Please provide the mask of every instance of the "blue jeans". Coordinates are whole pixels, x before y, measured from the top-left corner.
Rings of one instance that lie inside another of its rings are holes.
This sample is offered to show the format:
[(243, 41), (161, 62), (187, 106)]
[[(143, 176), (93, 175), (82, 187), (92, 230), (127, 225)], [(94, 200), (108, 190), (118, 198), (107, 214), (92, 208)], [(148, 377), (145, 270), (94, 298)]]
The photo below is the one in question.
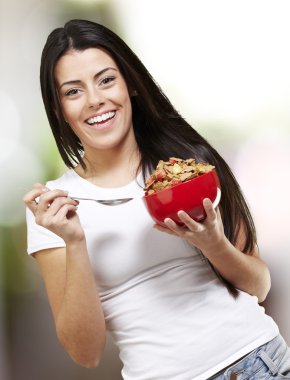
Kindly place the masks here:
[(212, 380), (268, 380), (274, 379), (278, 380), (285, 379), (290, 379), (290, 351), (281, 335), (279, 335), (272, 340), (256, 349), (231, 366), (209, 378)]

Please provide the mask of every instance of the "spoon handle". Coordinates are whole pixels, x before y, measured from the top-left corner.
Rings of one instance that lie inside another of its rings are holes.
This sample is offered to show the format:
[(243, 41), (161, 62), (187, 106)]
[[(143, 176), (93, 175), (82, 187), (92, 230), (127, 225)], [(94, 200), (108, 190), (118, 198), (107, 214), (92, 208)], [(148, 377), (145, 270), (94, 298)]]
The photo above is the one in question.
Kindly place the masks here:
[(127, 202), (133, 199), (134, 198), (126, 198), (112, 199), (104, 200), (98, 199), (86, 198), (70, 196), (71, 199), (89, 201), (94, 201), (100, 203), (104, 205), (110, 205), (110, 206), (122, 204)]

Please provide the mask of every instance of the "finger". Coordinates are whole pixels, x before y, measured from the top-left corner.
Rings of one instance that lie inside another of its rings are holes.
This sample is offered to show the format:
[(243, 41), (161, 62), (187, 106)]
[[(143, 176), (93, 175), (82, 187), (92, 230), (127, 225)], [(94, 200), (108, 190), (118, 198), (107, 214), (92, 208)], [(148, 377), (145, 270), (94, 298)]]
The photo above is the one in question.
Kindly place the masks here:
[(55, 216), (64, 205), (68, 204), (68, 205), (70, 204), (74, 206), (78, 206), (79, 202), (68, 197), (58, 197), (54, 199), (47, 210), (47, 215)]
[(47, 188), (41, 183), (38, 182), (34, 184), (33, 188), (36, 189), (43, 189), (41, 188), (49, 189)]
[(174, 232), (175, 234), (180, 235), (184, 232), (184, 228), (176, 224), (173, 220), (169, 218), (165, 218), (164, 220), (164, 224), (165, 224), (167, 228)]
[(69, 219), (72, 215), (76, 213), (78, 207), (79, 206), (70, 204), (66, 204), (61, 207), (56, 215), (57, 219), (60, 220)]
[(67, 197), (68, 193), (69, 192), (62, 190), (56, 189), (54, 190), (48, 191), (42, 194), (39, 198), (38, 205), (38, 209), (36, 209), (40, 212), (46, 212), (56, 197)]
[(214, 221), (216, 218), (216, 213), (213, 207), (213, 205), (210, 199), (206, 198), (203, 201), (203, 206), (205, 210), (207, 218), (206, 219), (207, 223), (209, 221)]
[(42, 186), (36, 186), (32, 189), (34, 190), (29, 191), (23, 198), (23, 201), (30, 210), (34, 213), (36, 212), (38, 203), (37, 199), (45, 192), (49, 190), (48, 189)]
[(182, 210), (180, 210), (177, 214), (179, 218), (190, 231), (194, 232), (198, 232), (203, 229), (203, 226), (190, 217), (187, 213)]
[(168, 228), (162, 226), (158, 224), (156, 224), (152, 227), (161, 232), (164, 232), (168, 234), (176, 236), (176, 233), (171, 230)]
[(218, 220), (221, 220), (221, 216), (219, 207), (218, 206), (215, 210), (217, 217)]

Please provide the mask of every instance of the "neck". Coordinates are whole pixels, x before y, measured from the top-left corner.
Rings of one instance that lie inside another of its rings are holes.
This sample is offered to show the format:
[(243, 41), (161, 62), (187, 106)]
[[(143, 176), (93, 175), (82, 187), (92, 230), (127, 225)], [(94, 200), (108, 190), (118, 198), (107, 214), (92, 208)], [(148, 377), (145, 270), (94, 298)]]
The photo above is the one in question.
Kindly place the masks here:
[(113, 149), (91, 154), (89, 152), (85, 152), (84, 161), (87, 167), (85, 171), (80, 165), (74, 170), (81, 176), (91, 182), (99, 186), (108, 187), (117, 187), (126, 185), (135, 178), (140, 161), (140, 155), (136, 144), (136, 146), (125, 149)]

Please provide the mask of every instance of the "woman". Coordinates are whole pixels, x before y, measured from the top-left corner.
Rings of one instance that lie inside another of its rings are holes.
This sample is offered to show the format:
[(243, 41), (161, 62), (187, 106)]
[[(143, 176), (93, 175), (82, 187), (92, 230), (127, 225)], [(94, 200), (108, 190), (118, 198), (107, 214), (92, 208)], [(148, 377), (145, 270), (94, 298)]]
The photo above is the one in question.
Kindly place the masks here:
[[(137, 57), (119, 37), (103, 26), (83, 20), (73, 20), (50, 34), (43, 51), (41, 63), (41, 89), (46, 112), (60, 153), (69, 170), (61, 177), (44, 185), (38, 184), (23, 198), (27, 206), (28, 251), (37, 261), (45, 283), (58, 337), (65, 349), (76, 362), (86, 367), (95, 367), (99, 362), (104, 348), (106, 331), (110, 331), (120, 350), (120, 357), (124, 365), (122, 373), (124, 379), (174, 379), (178, 380), (236, 378), (267, 379), (290, 378), (290, 359), (288, 349), (275, 323), (258, 304), (265, 299), (270, 287), (270, 275), (267, 267), (259, 255), (253, 221), (238, 184), (224, 160), (177, 112)], [(153, 226), (141, 200), (145, 179), (161, 159), (167, 160), (171, 156), (209, 162), (216, 167), (220, 179), (222, 195), (218, 209), (214, 209), (209, 199), (203, 200), (207, 216), (205, 222), (197, 223), (180, 209), (179, 216), (186, 226), (179, 227), (170, 219), (165, 219), (166, 227)], [(133, 201), (114, 207), (110, 207), (87, 201), (76, 202), (73, 196), (100, 199), (133, 197)]]

